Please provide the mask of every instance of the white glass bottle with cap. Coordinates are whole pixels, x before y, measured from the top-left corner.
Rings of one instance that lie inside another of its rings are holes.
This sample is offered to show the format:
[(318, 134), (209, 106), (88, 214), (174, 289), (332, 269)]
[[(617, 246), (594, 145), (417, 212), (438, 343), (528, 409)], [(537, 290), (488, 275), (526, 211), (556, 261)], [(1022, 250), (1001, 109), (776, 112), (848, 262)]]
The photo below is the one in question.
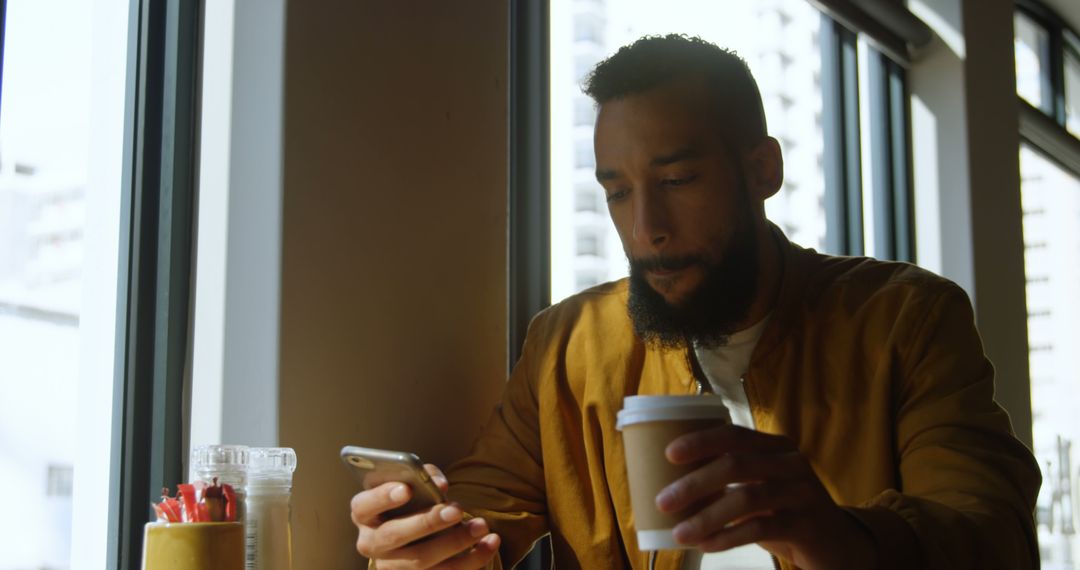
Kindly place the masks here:
[(292, 566), (290, 507), (292, 477), (296, 467), (296, 455), (292, 448), (251, 448), (248, 463), (246, 498), (247, 570), (291, 570)]
[(249, 457), (249, 447), (241, 445), (201, 445), (193, 448), (190, 454), (190, 469), (192, 482), (201, 481), (211, 484), (216, 479), (218, 483), (224, 483), (232, 486), (237, 497), (237, 520), (244, 520), (245, 493), (247, 484), (247, 476)]

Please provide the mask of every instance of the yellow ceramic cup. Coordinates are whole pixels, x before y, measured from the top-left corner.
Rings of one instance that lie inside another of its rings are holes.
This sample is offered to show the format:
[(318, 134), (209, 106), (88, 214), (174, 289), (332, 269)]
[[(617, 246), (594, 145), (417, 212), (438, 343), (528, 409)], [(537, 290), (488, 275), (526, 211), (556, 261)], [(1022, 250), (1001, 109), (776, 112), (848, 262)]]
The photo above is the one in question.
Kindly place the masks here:
[(145, 525), (144, 536), (142, 570), (244, 570), (245, 555), (243, 523), (237, 522), (207, 522), (203, 523), (149, 523)]

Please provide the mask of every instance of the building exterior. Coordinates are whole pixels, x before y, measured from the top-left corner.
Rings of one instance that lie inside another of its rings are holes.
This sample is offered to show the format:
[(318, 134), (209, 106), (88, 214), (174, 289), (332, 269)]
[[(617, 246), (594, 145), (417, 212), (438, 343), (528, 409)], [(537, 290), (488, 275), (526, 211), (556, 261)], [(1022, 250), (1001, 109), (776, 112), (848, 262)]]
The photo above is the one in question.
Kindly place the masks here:
[(85, 192), (84, 185), (39, 173), (32, 168), (5, 163), (0, 164), (0, 392), (0, 486), (8, 490), (9, 512), (19, 515), (0, 518), (0, 535), (22, 537), (5, 546), (0, 569), (38, 568), (53, 569), (68, 568), (71, 548), (74, 450), (72, 434), (76, 433), (80, 304)]

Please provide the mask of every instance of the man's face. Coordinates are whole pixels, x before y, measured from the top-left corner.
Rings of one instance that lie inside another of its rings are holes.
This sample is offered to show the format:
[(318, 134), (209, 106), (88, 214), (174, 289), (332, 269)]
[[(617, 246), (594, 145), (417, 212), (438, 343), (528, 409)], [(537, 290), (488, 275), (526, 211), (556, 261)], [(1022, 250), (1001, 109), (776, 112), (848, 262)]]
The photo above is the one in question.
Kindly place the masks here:
[(663, 344), (676, 344), (676, 339), (720, 340), (745, 318), (753, 299), (757, 275), (757, 249), (755, 212), (737, 156), (721, 136), (720, 124), (704, 82), (686, 79), (600, 105), (595, 135), (598, 180), (604, 186), (611, 216), (631, 265), (631, 312), (636, 326), (647, 340), (658, 340)]

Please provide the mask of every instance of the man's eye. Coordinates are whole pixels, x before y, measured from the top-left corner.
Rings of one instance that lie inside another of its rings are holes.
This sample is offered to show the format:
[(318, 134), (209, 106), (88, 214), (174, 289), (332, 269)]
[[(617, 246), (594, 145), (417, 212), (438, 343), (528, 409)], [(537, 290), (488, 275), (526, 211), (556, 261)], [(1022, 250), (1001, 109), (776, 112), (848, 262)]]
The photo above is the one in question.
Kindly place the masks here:
[(688, 184), (697, 178), (695, 176), (686, 176), (688, 177), (676, 178), (668, 178), (661, 181), (664, 186), (682, 186)]
[(617, 201), (622, 199), (628, 194), (628, 190), (618, 190), (606, 195), (606, 201), (609, 203)]

